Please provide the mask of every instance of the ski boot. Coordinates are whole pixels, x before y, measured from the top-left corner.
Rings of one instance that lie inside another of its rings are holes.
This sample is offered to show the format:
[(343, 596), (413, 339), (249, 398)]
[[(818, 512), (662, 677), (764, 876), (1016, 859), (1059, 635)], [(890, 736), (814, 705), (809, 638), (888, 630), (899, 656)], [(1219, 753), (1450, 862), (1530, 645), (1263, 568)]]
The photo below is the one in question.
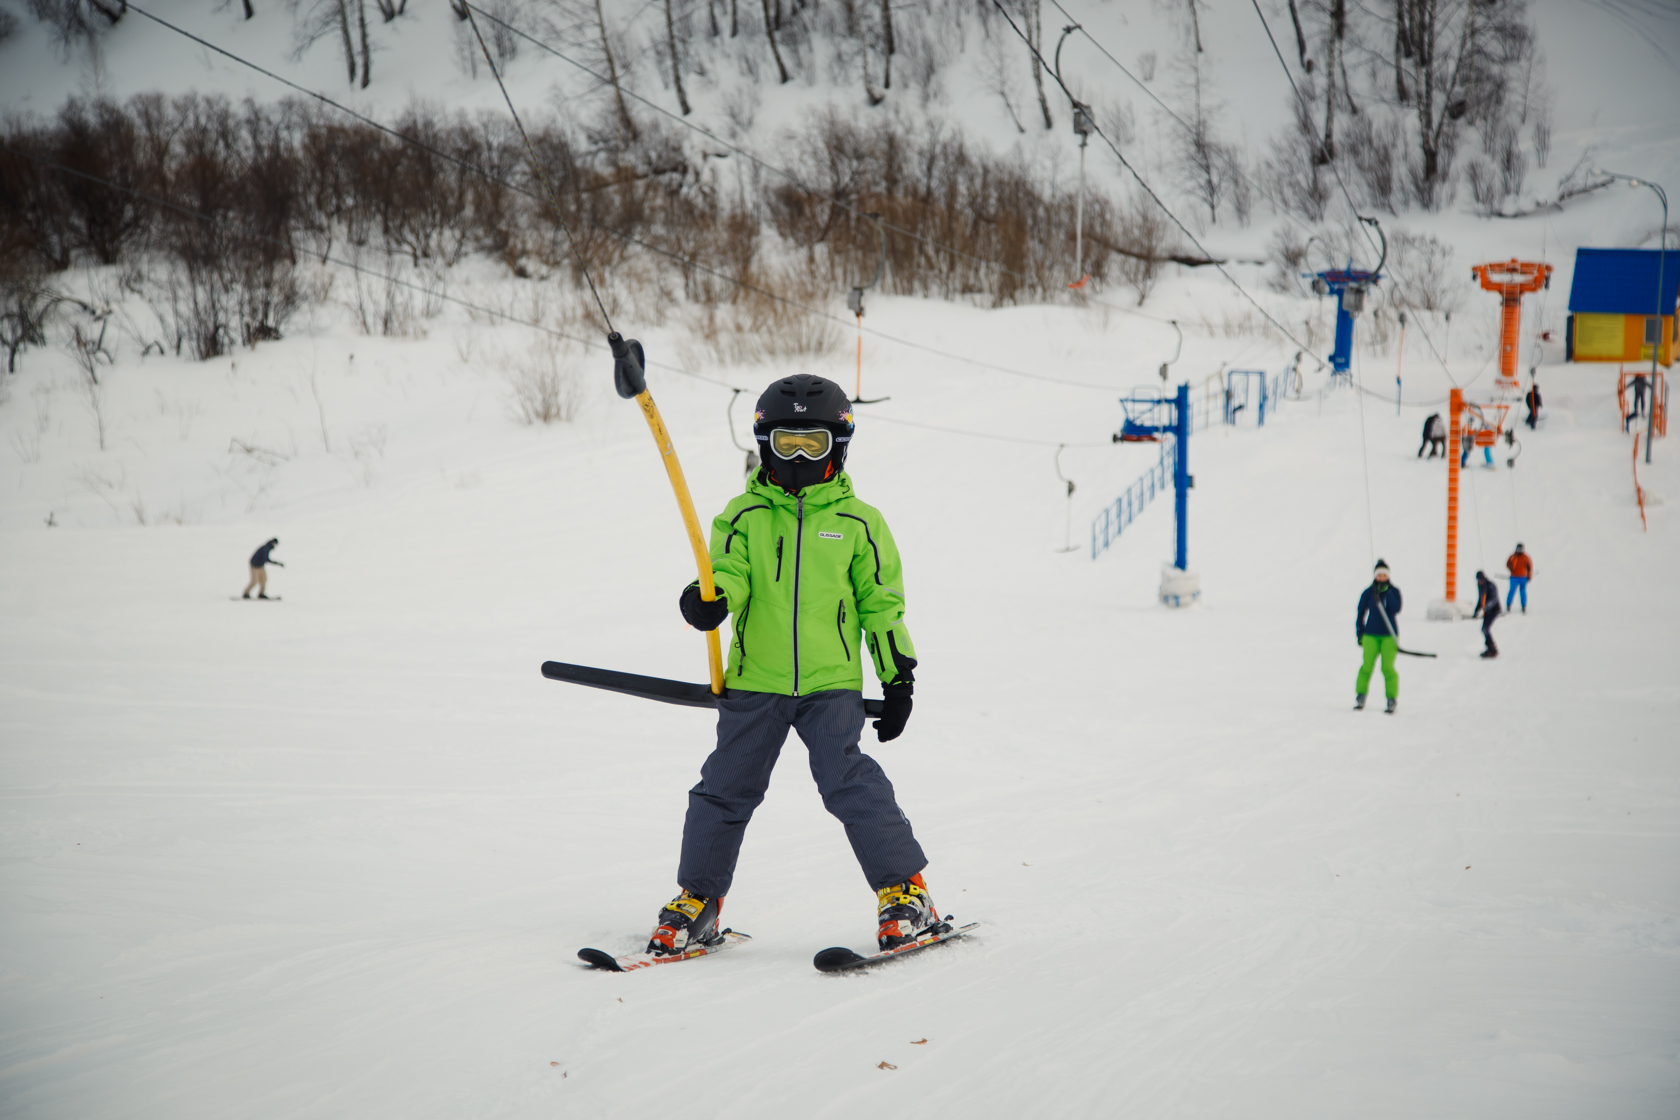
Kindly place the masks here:
[(1356, 695), (1354, 707), (1355, 711), (1363, 710), (1365, 706), (1367, 697), (1363, 692)]
[(685, 890), (660, 911), (657, 925), (650, 938), (646, 951), (657, 956), (679, 956), (693, 946), (716, 944), (724, 939), (717, 926), (723, 898), (708, 899), (695, 896)]
[(1395, 713), (1397, 706), (1397, 699), (1393, 697), (1389, 697), (1386, 701), (1385, 714), (1391, 715)]
[(880, 889), (878, 893), (878, 946), (882, 952), (914, 942), (941, 922), (938, 913), (933, 906), (921, 874), (919, 873), (904, 882)]

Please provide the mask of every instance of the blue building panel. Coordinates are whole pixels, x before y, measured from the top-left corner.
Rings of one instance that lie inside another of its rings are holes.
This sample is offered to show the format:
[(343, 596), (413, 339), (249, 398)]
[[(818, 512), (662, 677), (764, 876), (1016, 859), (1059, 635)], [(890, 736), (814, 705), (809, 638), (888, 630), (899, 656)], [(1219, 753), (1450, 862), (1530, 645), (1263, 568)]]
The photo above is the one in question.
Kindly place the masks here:
[(1583, 313), (1650, 315), (1654, 312), (1660, 268), (1662, 276), (1661, 310), (1664, 315), (1672, 315), (1680, 298), (1680, 248), (1671, 248), (1665, 256), (1656, 249), (1578, 248), (1576, 256), (1569, 305), (1569, 311)]

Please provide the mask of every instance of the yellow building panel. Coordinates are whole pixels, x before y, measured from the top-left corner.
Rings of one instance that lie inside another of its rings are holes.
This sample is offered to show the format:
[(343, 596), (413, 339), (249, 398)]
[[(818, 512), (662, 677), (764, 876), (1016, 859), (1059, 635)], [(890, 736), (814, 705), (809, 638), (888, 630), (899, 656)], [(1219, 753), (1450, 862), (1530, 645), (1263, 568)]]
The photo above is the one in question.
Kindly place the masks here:
[[(1628, 327), (1626, 321), (1631, 317), (1618, 314), (1588, 313), (1574, 314), (1574, 356), (1576, 360), (1620, 361), (1627, 357)], [(1644, 328), (1641, 321), (1640, 332)]]

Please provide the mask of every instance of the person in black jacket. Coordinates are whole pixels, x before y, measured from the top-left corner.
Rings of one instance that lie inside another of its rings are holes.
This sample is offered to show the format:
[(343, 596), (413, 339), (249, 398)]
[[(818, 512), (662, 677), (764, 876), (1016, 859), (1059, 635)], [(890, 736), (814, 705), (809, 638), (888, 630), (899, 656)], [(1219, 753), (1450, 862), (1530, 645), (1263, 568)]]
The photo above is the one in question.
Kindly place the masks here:
[(1528, 411), (1525, 422), (1531, 429), (1535, 429), (1542, 404), (1542, 397), (1536, 380), (1532, 382), (1530, 388), (1524, 398)]
[(1495, 658), (1500, 654), (1491, 634), (1491, 627), (1496, 618), (1502, 613), (1497, 585), (1481, 571), (1476, 571), (1478, 595), (1476, 607), (1471, 615), (1474, 619), (1479, 613), (1483, 619), (1482, 629), (1486, 647), (1480, 657), (1488, 659)]
[(284, 563), (271, 559), (271, 552), (279, 543), (278, 538), (271, 538), (250, 556), (250, 579), (242, 594), (242, 598), (249, 598), (253, 588), (258, 589), (258, 599), (267, 599), (266, 590), (266, 565), (271, 564), (283, 567)]
[(1433, 413), (1424, 422), (1422, 442), (1418, 451), (1418, 457), (1423, 457), (1426, 447), (1429, 452), (1428, 458), (1434, 459), (1438, 455), (1444, 458), (1446, 453), (1447, 428), (1439, 413)]
[(1397, 617), (1402, 609), (1402, 597), (1399, 589), (1391, 583), (1389, 570), (1385, 562), (1379, 558), (1374, 569), (1372, 584), (1361, 594), (1356, 613), (1356, 638), (1363, 651), (1362, 665), (1356, 679), (1356, 697), (1355, 710), (1363, 710), (1372, 673), (1380, 655), (1386, 697), (1386, 714), (1393, 714), (1396, 709), (1399, 679), (1395, 666), (1398, 644)]

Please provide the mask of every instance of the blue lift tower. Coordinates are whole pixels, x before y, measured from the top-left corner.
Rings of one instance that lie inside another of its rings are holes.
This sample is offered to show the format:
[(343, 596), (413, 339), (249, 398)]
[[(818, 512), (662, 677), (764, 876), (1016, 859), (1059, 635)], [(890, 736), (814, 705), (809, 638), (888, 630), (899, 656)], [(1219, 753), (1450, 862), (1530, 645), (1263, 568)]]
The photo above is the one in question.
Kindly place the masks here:
[(1116, 442), (1158, 441), (1164, 434), (1172, 437), (1175, 514), (1175, 557), (1172, 567), (1164, 566), (1160, 598), (1171, 607), (1188, 606), (1200, 597), (1198, 576), (1187, 568), (1187, 539), (1188, 490), (1195, 484), (1188, 468), (1188, 442), (1193, 418), (1188, 383), (1182, 383), (1173, 398), (1138, 395), (1120, 399), (1127, 415), (1122, 430), (1114, 436)]
[(1321, 296), (1332, 294), (1338, 296), (1338, 304), (1334, 350), (1329, 356), (1332, 369), (1332, 379), (1347, 378), (1351, 380), (1350, 370), (1354, 320), (1364, 309), (1367, 289), (1380, 282), (1381, 276), (1378, 272), (1350, 268), (1329, 270), (1312, 274), (1314, 291)]

